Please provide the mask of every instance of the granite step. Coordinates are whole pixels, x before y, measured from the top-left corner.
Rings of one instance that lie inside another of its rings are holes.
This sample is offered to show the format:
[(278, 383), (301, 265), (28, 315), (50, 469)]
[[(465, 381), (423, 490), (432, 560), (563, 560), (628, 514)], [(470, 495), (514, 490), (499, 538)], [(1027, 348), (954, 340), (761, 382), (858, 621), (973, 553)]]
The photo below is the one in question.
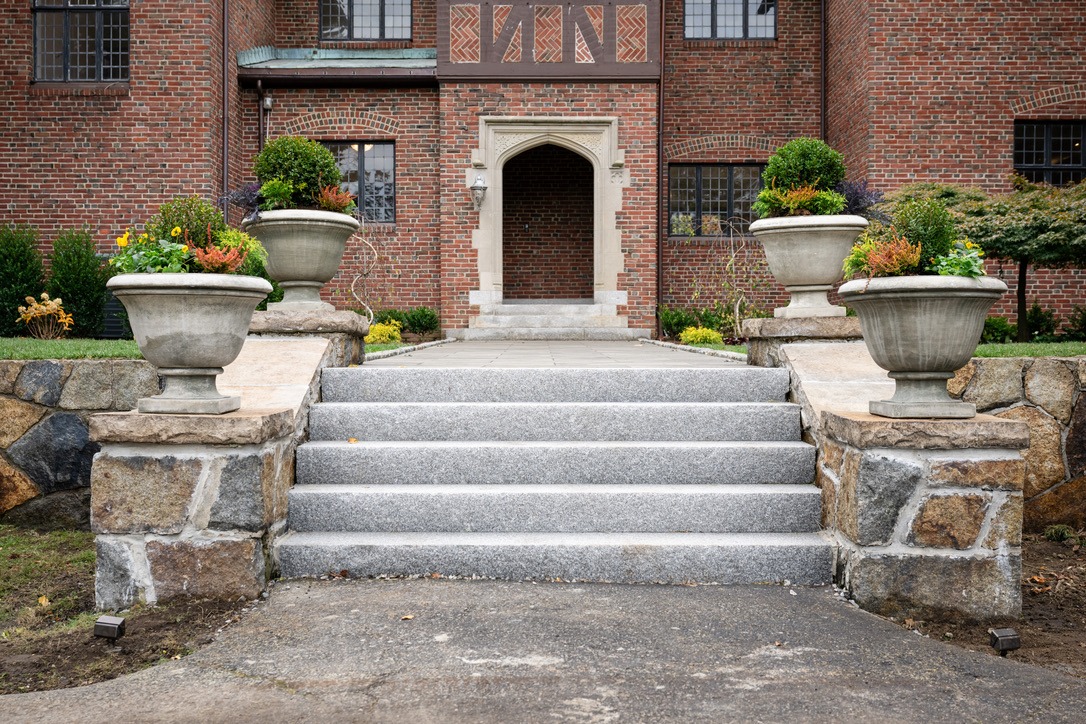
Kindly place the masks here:
[(830, 582), (834, 549), (829, 539), (819, 533), (727, 534), (676, 533), (426, 533), (291, 532), (279, 540), (275, 551), (281, 575), (288, 578), (346, 572), (352, 577), (419, 575), (490, 578), (638, 583), (673, 583), (768, 584), (787, 582), (804, 585), (818, 585)]

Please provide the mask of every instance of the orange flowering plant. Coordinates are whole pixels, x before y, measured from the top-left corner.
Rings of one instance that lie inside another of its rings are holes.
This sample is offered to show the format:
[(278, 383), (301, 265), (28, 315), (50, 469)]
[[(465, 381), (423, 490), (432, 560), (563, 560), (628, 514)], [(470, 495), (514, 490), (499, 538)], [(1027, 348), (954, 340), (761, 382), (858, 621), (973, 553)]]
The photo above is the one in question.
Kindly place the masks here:
[[(219, 211), (209, 204), (195, 199), (182, 199), (164, 205), (145, 232), (135, 237), (129, 229), (115, 240), (119, 251), (109, 260), (116, 273), (207, 273), (260, 275), (267, 258), (266, 252), (258, 240), (225, 224)], [(171, 226), (162, 224), (162, 220), (177, 216), (177, 222)], [(194, 217), (198, 214), (201, 218), (198, 226)]]

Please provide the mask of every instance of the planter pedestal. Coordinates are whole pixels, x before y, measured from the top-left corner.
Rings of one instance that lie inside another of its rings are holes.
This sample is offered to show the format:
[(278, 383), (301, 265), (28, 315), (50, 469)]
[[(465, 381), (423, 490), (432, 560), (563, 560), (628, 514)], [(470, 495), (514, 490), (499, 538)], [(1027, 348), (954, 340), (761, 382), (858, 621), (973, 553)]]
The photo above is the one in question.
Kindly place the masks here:
[(776, 280), (792, 295), (788, 306), (774, 309), (774, 316), (780, 318), (825, 317), (846, 317), (846, 308), (829, 304), (828, 293), (842, 277), (843, 261), (849, 253), (855, 240), (869, 223), (863, 217), (851, 215), (781, 217), (757, 220), (750, 225), (750, 231), (763, 246), (770, 271)]
[(144, 357), (156, 367), (165, 384), (160, 395), (137, 399), (137, 411), (142, 413), (221, 414), (239, 409), (241, 397), (221, 395), (216, 386), (216, 378), (240, 353), (256, 306), (271, 290), (271, 285), (259, 277), (192, 273), (125, 274), (114, 277), (106, 284), (126, 308), (134, 337)]
[(973, 418), (976, 414), (975, 405), (950, 398), (946, 384), (959, 369), (968, 363), (980, 339), (987, 312), (1008, 288), (1002, 281), (990, 277), (971, 278), (955, 276), (904, 276), (849, 281), (839, 289), (840, 296), (859, 316), (865, 343), (873, 360), (895, 380), (895, 393), (890, 400), (870, 401), (870, 414), (893, 418)]
[(244, 220), (242, 229), (260, 240), (268, 253), (267, 269), (269, 276), (277, 282), (284, 291), (282, 302), (268, 304), (268, 310), (298, 312), (334, 311), (336, 307), (321, 300), (319, 291), (338, 271), (347, 240), (358, 230), (360, 224), (354, 217), (346, 214), (317, 210), (292, 209), (261, 212), (256, 218)]

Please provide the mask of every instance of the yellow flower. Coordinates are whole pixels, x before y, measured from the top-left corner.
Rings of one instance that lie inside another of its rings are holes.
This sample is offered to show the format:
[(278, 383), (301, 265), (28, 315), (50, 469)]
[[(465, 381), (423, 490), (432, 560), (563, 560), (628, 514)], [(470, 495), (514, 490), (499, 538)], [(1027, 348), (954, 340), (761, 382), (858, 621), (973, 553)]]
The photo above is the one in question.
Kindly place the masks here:
[(175, 226), (171, 231), (171, 235), (172, 237), (176, 237), (180, 235), (181, 233), (181, 229), (179, 226)]
[(119, 247), (123, 248), (127, 246), (129, 242), (130, 233), (127, 231), (121, 236), (116, 238), (116, 242)]
[(187, 245), (183, 245), (181, 249), (183, 253), (187, 253), (189, 251), (189, 247)]

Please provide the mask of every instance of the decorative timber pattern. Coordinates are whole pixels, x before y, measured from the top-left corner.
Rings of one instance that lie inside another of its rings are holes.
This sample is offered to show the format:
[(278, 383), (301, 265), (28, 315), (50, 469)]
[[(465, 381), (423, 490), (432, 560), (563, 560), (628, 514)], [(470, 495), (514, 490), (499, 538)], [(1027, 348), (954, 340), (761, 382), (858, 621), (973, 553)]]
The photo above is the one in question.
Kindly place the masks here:
[(468, 79), (517, 80), (656, 80), (660, 76), (660, 0), (570, 0), (562, 4), (551, 0), (438, 0), (438, 76), (444, 80)]

